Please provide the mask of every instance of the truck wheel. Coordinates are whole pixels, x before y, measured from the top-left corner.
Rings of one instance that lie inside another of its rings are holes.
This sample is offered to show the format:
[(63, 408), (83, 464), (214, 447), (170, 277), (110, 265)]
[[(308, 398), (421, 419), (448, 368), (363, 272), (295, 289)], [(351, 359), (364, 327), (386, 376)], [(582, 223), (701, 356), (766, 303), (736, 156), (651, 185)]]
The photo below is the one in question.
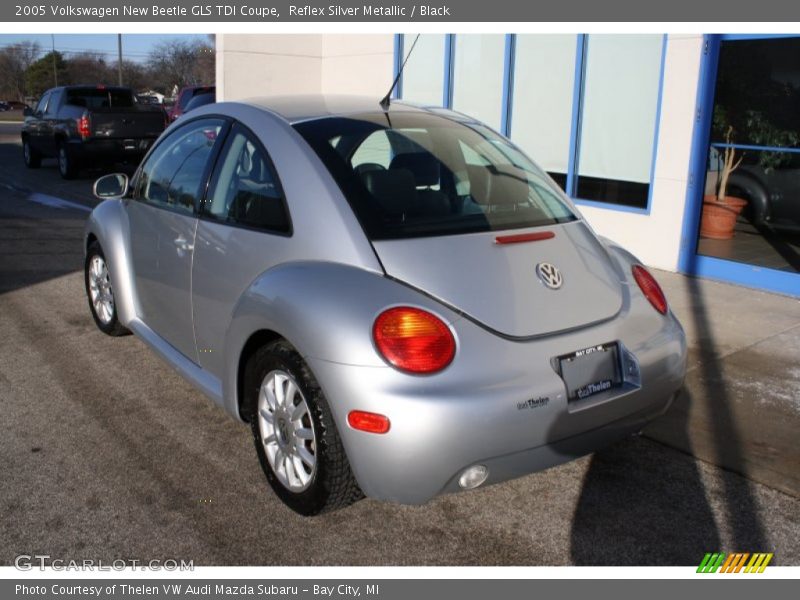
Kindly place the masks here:
[(310, 516), (345, 507), (364, 497), (352, 473), (329, 407), (324, 395), (310, 370), (297, 352), (284, 339), (265, 345), (253, 354), (245, 367), (244, 386), (244, 398), (260, 463), (268, 481), (277, 496), (290, 508), (301, 515)]
[(92, 315), (97, 326), (100, 330), (108, 335), (116, 337), (128, 334), (128, 330), (119, 323), (117, 311), (106, 260), (99, 243), (95, 241), (90, 244), (87, 253), (85, 263), (85, 287)]
[(57, 156), (58, 160), (59, 173), (63, 179), (74, 179), (77, 175), (79, 170), (79, 166), (71, 151), (66, 143), (60, 142), (58, 145), (58, 152)]
[(38, 169), (41, 165), (41, 154), (31, 146), (28, 138), (27, 137), (23, 139), (23, 156), (26, 167), (32, 169)]

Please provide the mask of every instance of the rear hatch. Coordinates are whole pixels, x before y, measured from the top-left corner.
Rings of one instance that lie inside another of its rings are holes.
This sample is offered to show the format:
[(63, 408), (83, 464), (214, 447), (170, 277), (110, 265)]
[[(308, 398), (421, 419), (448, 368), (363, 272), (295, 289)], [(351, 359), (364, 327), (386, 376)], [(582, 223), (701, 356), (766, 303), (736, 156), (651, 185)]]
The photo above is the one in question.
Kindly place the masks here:
[[(605, 250), (581, 220), (570, 223), (535, 229), (394, 240), (374, 241), (373, 246), (388, 275), (421, 290), (458, 310), (487, 327), (506, 336), (519, 337), (539, 336), (586, 326), (612, 318), (621, 310), (623, 299), (621, 284)], [(497, 237), (527, 232), (552, 232), (554, 237), (533, 242), (498, 244)], [(560, 271), (562, 285), (556, 289), (549, 288), (537, 273), (537, 264), (550, 263)]]

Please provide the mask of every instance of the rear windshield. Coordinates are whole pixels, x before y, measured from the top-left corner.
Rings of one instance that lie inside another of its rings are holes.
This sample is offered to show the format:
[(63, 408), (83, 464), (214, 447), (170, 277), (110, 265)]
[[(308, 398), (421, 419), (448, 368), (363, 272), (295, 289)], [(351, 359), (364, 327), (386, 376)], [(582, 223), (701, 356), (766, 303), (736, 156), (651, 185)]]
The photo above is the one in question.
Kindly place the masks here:
[(83, 89), (71, 89), (67, 90), (67, 104), (93, 109), (106, 108), (121, 108), (134, 106), (135, 101), (131, 91), (122, 89), (90, 88)]
[(502, 230), (555, 224), (575, 220), (575, 216), (560, 196), (560, 191), (544, 172), (505, 139), (482, 125), (458, 123), (440, 116), (424, 113), (378, 113), (348, 117), (331, 117), (300, 123), (294, 126), (318, 155), (338, 184), (371, 240), (390, 239)]

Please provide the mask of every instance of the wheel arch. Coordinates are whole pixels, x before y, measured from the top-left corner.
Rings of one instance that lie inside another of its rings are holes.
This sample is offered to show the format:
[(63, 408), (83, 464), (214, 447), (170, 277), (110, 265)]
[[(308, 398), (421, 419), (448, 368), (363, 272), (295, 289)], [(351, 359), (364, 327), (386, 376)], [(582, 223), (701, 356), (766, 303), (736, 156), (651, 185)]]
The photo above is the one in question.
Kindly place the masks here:
[(105, 256), (113, 286), (119, 321), (126, 328), (138, 314), (133, 279), (133, 271), (129, 253), (129, 230), (127, 216), (122, 201), (116, 200), (106, 200), (96, 206), (87, 220), (84, 232), (84, 254), (92, 243), (97, 242), (101, 247)]
[(243, 348), (239, 354), (236, 378), (236, 406), (239, 418), (245, 422), (249, 422), (247, 414), (244, 410), (244, 382), (246, 365), (256, 351), (266, 345), (275, 341), (284, 340), (291, 343), (278, 333), (270, 329), (259, 329), (251, 334), (249, 338), (245, 341)]

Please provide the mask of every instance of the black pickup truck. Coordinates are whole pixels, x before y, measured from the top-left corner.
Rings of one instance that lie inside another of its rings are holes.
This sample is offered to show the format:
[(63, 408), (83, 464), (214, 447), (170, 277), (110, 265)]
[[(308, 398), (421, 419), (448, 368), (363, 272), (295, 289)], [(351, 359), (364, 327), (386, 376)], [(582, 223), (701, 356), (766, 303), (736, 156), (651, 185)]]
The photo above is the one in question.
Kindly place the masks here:
[(166, 114), (161, 107), (138, 104), (132, 89), (101, 86), (68, 86), (52, 88), (44, 93), (35, 108), (24, 110), (25, 118), (21, 132), (25, 164), (29, 168), (39, 168), (42, 157), (56, 157), (61, 177), (68, 179), (75, 177), (81, 167), (127, 161), (138, 162), (167, 125)]

